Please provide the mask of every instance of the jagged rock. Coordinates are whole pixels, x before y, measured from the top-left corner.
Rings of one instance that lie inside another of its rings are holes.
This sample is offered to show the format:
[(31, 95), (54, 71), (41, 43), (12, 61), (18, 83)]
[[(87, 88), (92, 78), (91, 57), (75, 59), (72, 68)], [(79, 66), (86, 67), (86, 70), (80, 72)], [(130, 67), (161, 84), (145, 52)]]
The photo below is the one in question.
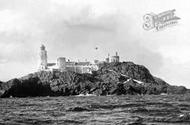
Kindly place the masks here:
[(101, 65), (99, 70), (92, 73), (94, 74), (80, 74), (73, 72), (69, 71), (65, 72), (53, 71), (55, 72), (46, 71), (36, 72), (20, 78), (18, 79), (12, 79), (5, 83), (0, 83), (0, 88), (4, 91), (1, 97), (9, 97), (11, 96), (16, 97), (39, 96), (64, 96), (84, 94), (107, 95), (115, 95), (138, 94), (159, 94), (163, 93), (176, 94), (183, 94), (188, 90), (184, 87), (172, 86), (160, 79), (151, 75), (148, 69), (143, 66), (135, 64), (131, 62), (125, 62), (121, 63), (105, 63)]
[(167, 89), (167, 93), (172, 94), (184, 94), (188, 91), (187, 90), (184, 86), (168, 86)]
[(3, 89), (3, 83), (4, 82), (0, 81), (0, 97), (5, 91)]
[(111, 70), (121, 74), (123, 74), (129, 77), (130, 78), (136, 79), (139, 80), (143, 82), (150, 83), (155, 83), (154, 77), (151, 75), (148, 69), (141, 65), (137, 65), (132, 62), (123, 62), (121, 63), (106, 63), (102, 64), (101, 68), (100, 68), (99, 72), (104, 73)]
[(39, 79), (38, 77), (31, 77), (27, 79), (13, 79), (7, 82), (5, 86), (4, 84), (5, 90), (5, 91), (3, 95), (0, 97), (10, 97), (10, 96), (14, 97), (18, 97), (35, 96), (46, 96), (50, 94), (51, 94), (52, 96), (51, 91), (48, 85), (43, 85)]
[(0, 90), (3, 89), (2, 86), (3, 82), (1, 80), (0, 82)]

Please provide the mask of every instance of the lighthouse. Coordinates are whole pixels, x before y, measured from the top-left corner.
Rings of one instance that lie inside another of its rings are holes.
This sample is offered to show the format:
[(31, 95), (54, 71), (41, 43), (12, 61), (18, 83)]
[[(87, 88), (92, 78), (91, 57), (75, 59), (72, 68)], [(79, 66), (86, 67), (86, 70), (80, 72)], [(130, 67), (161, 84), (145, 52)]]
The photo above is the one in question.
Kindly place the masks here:
[(43, 70), (47, 69), (47, 53), (46, 49), (44, 45), (41, 45), (40, 50), (40, 65), (39, 70)]

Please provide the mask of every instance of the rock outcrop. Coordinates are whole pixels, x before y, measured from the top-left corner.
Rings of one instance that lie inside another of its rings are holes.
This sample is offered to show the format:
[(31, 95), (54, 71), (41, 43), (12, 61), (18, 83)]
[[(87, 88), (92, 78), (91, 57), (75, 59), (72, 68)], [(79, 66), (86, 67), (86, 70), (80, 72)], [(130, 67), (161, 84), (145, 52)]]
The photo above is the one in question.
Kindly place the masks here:
[(3, 82), (1, 80), (0, 82), (0, 97), (4, 92), (3, 88), (2, 85), (3, 87)]
[(187, 90), (186, 88), (181, 86), (179, 87), (170, 85), (164, 81), (156, 77), (152, 76), (147, 68), (143, 66), (135, 64), (131, 62), (124, 62), (120, 63), (108, 63), (110, 64), (105, 63), (101, 65), (99, 70), (94, 72), (91, 74), (80, 74), (73, 72), (67, 71), (69, 72), (62, 72), (56, 71), (52, 72), (48, 71), (44, 71), (33, 73), (18, 79), (14, 79), (10, 80), (5, 83), (0, 84), (0, 88), (4, 91), (0, 97), (7, 97), (14, 96), (12, 97), (43, 96), (64, 96), (84, 94), (105, 95), (115, 95), (138, 94), (159, 94), (163, 93), (174, 94), (184, 94)]

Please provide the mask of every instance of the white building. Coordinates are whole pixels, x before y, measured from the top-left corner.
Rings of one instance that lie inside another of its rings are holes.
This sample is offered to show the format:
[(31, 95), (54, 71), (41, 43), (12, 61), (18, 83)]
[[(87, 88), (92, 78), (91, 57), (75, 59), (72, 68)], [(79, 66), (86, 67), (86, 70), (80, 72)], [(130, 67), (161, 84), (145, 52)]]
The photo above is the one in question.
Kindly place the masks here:
[(45, 46), (43, 45), (41, 46), (40, 59), (40, 65), (39, 70), (50, 71), (60, 71), (62, 72), (67, 71), (71, 71), (79, 73), (92, 73), (92, 71), (94, 71), (98, 70), (98, 66), (97, 64), (93, 64), (89, 62), (85, 61), (87, 62), (76, 62), (66, 61), (66, 58), (64, 57), (60, 57), (58, 58), (56, 63), (48, 63), (47, 60), (47, 51), (45, 50)]
[[(50, 71), (59, 71), (63, 72), (67, 71), (71, 71), (79, 73), (92, 73), (92, 71), (96, 71), (100, 68), (99, 67), (98, 65), (102, 63), (110, 63), (110, 58), (108, 53), (108, 57), (107, 57), (105, 62), (103, 61), (94, 60), (96, 61), (93, 63), (87, 61), (83, 62), (78, 62), (66, 61), (66, 58), (64, 57), (60, 57), (56, 60), (58, 61), (54, 63), (48, 63), (47, 58), (47, 52), (44, 45), (43, 44), (40, 48), (40, 63), (39, 70)], [(117, 52), (116, 51), (116, 55), (111, 57), (111, 62), (119, 62), (119, 57)]]

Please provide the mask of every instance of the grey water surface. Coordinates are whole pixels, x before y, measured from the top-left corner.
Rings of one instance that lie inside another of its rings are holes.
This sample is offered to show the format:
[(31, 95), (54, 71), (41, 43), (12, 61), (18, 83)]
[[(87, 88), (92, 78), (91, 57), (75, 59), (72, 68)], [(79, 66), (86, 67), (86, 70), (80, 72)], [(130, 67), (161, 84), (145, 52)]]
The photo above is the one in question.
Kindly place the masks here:
[(150, 95), (140, 96), (128, 95), (126, 96), (86, 96), (82, 97), (77, 96), (59, 97), (39, 97), (17, 98), (10, 98), (0, 99), (0, 125), (28, 125), (26, 124), (34, 125), (58, 125), (56, 124), (65, 125), (101, 125), (164, 125), (190, 125), (190, 98), (183, 95)]

